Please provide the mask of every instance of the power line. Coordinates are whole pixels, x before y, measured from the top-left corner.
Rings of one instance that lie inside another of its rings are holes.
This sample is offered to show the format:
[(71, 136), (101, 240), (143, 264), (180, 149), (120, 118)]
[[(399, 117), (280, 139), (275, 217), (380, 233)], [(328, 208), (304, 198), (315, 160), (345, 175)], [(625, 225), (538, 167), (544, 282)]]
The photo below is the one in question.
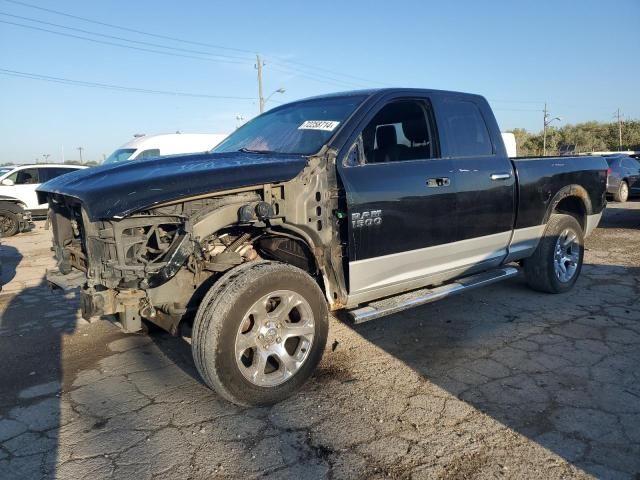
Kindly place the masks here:
[(330, 84), (342, 88), (349, 87), (353, 88), (354, 87), (361, 88), (364, 86), (362, 85), (336, 79), (320, 74), (314, 73), (316, 74), (307, 73), (299, 70), (295, 70), (288, 68), (281, 68), (276, 66), (270, 65), (270, 68), (279, 72), (293, 75), (295, 77), (301, 77), (322, 83)]
[(109, 45), (129, 49), (147, 52), (178, 57), (196, 59), (220, 63), (241, 64), (246, 65), (246, 62), (236, 61), (232, 60), (218, 59), (168, 52), (146, 48), (120, 44), (118, 43), (101, 40), (91, 38), (73, 34), (60, 32), (30, 25), (26, 25), (8, 21), (0, 20), (1, 23), (17, 26), (24, 28), (45, 32), (61, 36), (85, 40), (96, 43)]
[[(146, 52), (200, 60), (210, 61), (218, 63), (225, 63), (246, 65), (244, 61), (239, 61), (205, 57), (168, 52), (147, 48), (131, 46), (113, 42), (94, 39), (84, 36), (60, 32), (40, 27), (2, 20), (0, 20), (1, 23), (49, 33), (61, 36), (114, 46)], [(286, 73), (293, 73), (297, 76), (342, 87), (361, 87), (363, 86), (351, 82), (347, 82), (320, 74), (311, 75), (304, 72), (292, 70), (287, 70), (275, 67), (271, 67), (275, 70)], [(161, 48), (175, 49), (175, 48), (147, 42), (139, 42), (120, 37), (110, 36), (73, 28), (36, 20), (27, 19), (26, 17), (18, 17), (29, 20), (47, 24), (95, 35), (105, 36), (109, 38), (114, 38), (120, 40), (157, 46)], [(205, 52), (202, 55), (212, 55)], [(1, 12), (0, 15), (8, 15)], [(193, 52), (201, 54), (200, 52), (194, 51)]]
[[(40, 27), (2, 20), (0, 22), (3, 23), (53, 34), (87, 41), (146, 52), (200, 60), (211, 61), (219, 63), (246, 64), (245, 62), (232, 60), (205, 57), (168, 52), (161, 51), (153, 49), (120, 44), (113, 42), (94, 39), (84, 36), (60, 32)], [(311, 75), (304, 72), (291, 69), (284, 69), (272, 67), (274, 70), (286, 73), (294, 73), (295, 75), (323, 83), (327, 83), (341, 87), (363, 87), (361, 85), (336, 79), (320, 74)], [(147, 42), (139, 42), (121, 37), (111, 36), (87, 31), (41, 21), (10, 15), (8, 15), (13, 17), (24, 18), (28, 20), (86, 33), (94, 35), (98, 35), (119, 40), (156, 46), (162, 48), (175, 49), (175, 48)], [(212, 55), (205, 52), (200, 52), (191, 50), (192, 52), (205, 55)], [(1, 12), (0, 15), (7, 15)]]
[[(374, 81), (344, 73), (340, 73), (324, 68), (320, 67), (316, 67), (303, 63), (291, 60), (280, 59), (278, 62), (271, 62), (283, 67), (288, 68), (295, 68), (300, 71), (310, 70), (317, 75), (318, 70), (326, 72), (331, 74), (353, 79), (360, 81), (367, 82), (367, 85), (373, 84), (380, 85), (388, 85), (381, 82)], [(286, 65), (287, 63), (295, 66), (293, 67)], [(280, 57), (271, 56), (271, 58), (278, 58)], [(296, 64), (299, 67), (295, 67)]]
[(176, 91), (157, 90), (149, 89), (94, 82), (51, 76), (35, 73), (24, 72), (0, 68), (0, 75), (12, 76), (14, 77), (25, 78), (63, 84), (111, 90), (125, 91), (138, 93), (155, 94), (201, 98), (216, 99), (241, 100), (256, 100), (252, 97), (211, 95), (206, 94)]
[(191, 53), (208, 56), (218, 57), (228, 59), (251, 61), (245, 57), (234, 56), (218, 54), (213, 54), (209, 52), (198, 50), (187, 49), (169, 46), (156, 43), (140, 41), (117, 36), (110, 35), (72, 27), (44, 21), (28, 17), (21, 16), (0, 12), (0, 15), (38, 23), (59, 28), (102, 37), (143, 45), (174, 50), (182, 52)]
[[(183, 43), (236, 52), (250, 54), (255, 54), (249, 50), (189, 40), (181, 38), (163, 35), (122, 26), (100, 21), (47, 8), (16, 0), (3, 0), (6, 2), (63, 16), (74, 19), (133, 33)], [(275, 55), (268, 55), (269, 59), (273, 58), (278, 59), (278, 63), (282, 65), (284, 63), (294, 65), (298, 65), (298, 70), (301, 67), (308, 70), (313, 70), (315, 74), (319, 70), (335, 75), (352, 78), (352, 79), (380, 85), (385, 85), (381, 83), (342, 72), (336, 72), (326, 68), (314, 66), (300, 62), (295, 61), (282, 58)]]
[(251, 51), (206, 43), (182, 39), (175, 37), (152, 33), (130, 28), (91, 19), (39, 6), (16, 0), (3, 0), (6, 2), (40, 10), (74, 19), (121, 30), (162, 39), (197, 45), (250, 54), (255, 53)]

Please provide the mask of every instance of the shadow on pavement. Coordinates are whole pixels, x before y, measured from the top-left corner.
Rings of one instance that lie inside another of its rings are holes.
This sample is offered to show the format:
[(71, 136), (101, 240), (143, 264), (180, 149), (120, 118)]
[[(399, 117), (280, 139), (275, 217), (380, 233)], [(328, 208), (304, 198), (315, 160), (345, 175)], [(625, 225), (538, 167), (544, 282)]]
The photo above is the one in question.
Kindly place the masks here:
[[(58, 437), (60, 426), (74, 414), (68, 409), (64, 412), (59, 398), (63, 380), (62, 357), (63, 336), (72, 334), (76, 327), (77, 298), (73, 296), (53, 296), (43, 280), (39, 285), (25, 289), (15, 296), (3, 295), (0, 299), (0, 350), (3, 360), (3, 366), (0, 371), (0, 477), (14, 479), (52, 478), (55, 473), (59, 442)], [(19, 263), (14, 255), (12, 265)]]
[(352, 327), (357, 334), (402, 362), (431, 382), (591, 474), (603, 478), (639, 478), (640, 472), (640, 339), (640, 268), (585, 264), (582, 277), (573, 291), (563, 295), (549, 295), (530, 291), (521, 279), (478, 290), (456, 298), (418, 308), (379, 321)]
[(17, 267), (20, 263), (23, 257), (21, 253), (13, 246), (5, 244), (0, 244), (0, 288), (10, 282), (15, 276)]
[[(614, 203), (609, 203), (606, 209), (606, 214), (603, 218), (598, 228), (610, 229), (612, 228), (621, 229), (640, 229), (640, 208), (635, 209), (625, 208), (615, 205), (621, 205)], [(630, 201), (630, 203), (637, 203), (640, 207), (640, 198), (635, 201)]]

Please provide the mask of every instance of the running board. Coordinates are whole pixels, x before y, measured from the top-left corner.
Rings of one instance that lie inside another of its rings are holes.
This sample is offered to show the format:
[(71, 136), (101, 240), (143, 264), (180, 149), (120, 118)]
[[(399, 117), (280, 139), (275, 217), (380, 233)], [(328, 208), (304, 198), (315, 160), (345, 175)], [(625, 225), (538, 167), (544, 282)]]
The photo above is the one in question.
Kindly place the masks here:
[(354, 324), (358, 324), (402, 311), (411, 308), (429, 303), (479, 287), (487, 285), (515, 276), (519, 273), (519, 269), (514, 267), (503, 267), (462, 278), (453, 282), (431, 289), (425, 288), (408, 292), (395, 296), (371, 302), (365, 306), (354, 309), (347, 312)]

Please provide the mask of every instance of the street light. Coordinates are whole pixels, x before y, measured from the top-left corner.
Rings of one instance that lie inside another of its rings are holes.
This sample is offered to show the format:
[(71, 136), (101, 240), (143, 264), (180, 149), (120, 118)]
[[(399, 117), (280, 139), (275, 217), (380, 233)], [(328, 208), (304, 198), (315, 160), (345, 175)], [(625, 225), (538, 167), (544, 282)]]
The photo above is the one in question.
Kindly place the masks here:
[(285, 89), (281, 87), (276, 90), (269, 95), (268, 95), (264, 101), (264, 103), (268, 102), (271, 97), (276, 93), (280, 93), (281, 94), (285, 93), (286, 90)]
[(547, 105), (545, 102), (543, 122), (543, 156), (546, 156), (546, 139), (547, 127), (554, 121), (561, 121), (561, 117), (555, 117), (551, 118), (551, 116), (547, 110)]

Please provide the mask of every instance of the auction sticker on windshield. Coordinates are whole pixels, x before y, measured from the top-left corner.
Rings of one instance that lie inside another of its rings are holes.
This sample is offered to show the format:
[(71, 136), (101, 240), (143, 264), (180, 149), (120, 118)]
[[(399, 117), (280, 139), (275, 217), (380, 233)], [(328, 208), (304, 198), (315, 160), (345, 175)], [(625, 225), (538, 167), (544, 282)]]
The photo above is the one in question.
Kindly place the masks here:
[(340, 123), (339, 121), (317, 120), (307, 120), (301, 124), (298, 128), (303, 130), (307, 129), (312, 130), (333, 131)]

